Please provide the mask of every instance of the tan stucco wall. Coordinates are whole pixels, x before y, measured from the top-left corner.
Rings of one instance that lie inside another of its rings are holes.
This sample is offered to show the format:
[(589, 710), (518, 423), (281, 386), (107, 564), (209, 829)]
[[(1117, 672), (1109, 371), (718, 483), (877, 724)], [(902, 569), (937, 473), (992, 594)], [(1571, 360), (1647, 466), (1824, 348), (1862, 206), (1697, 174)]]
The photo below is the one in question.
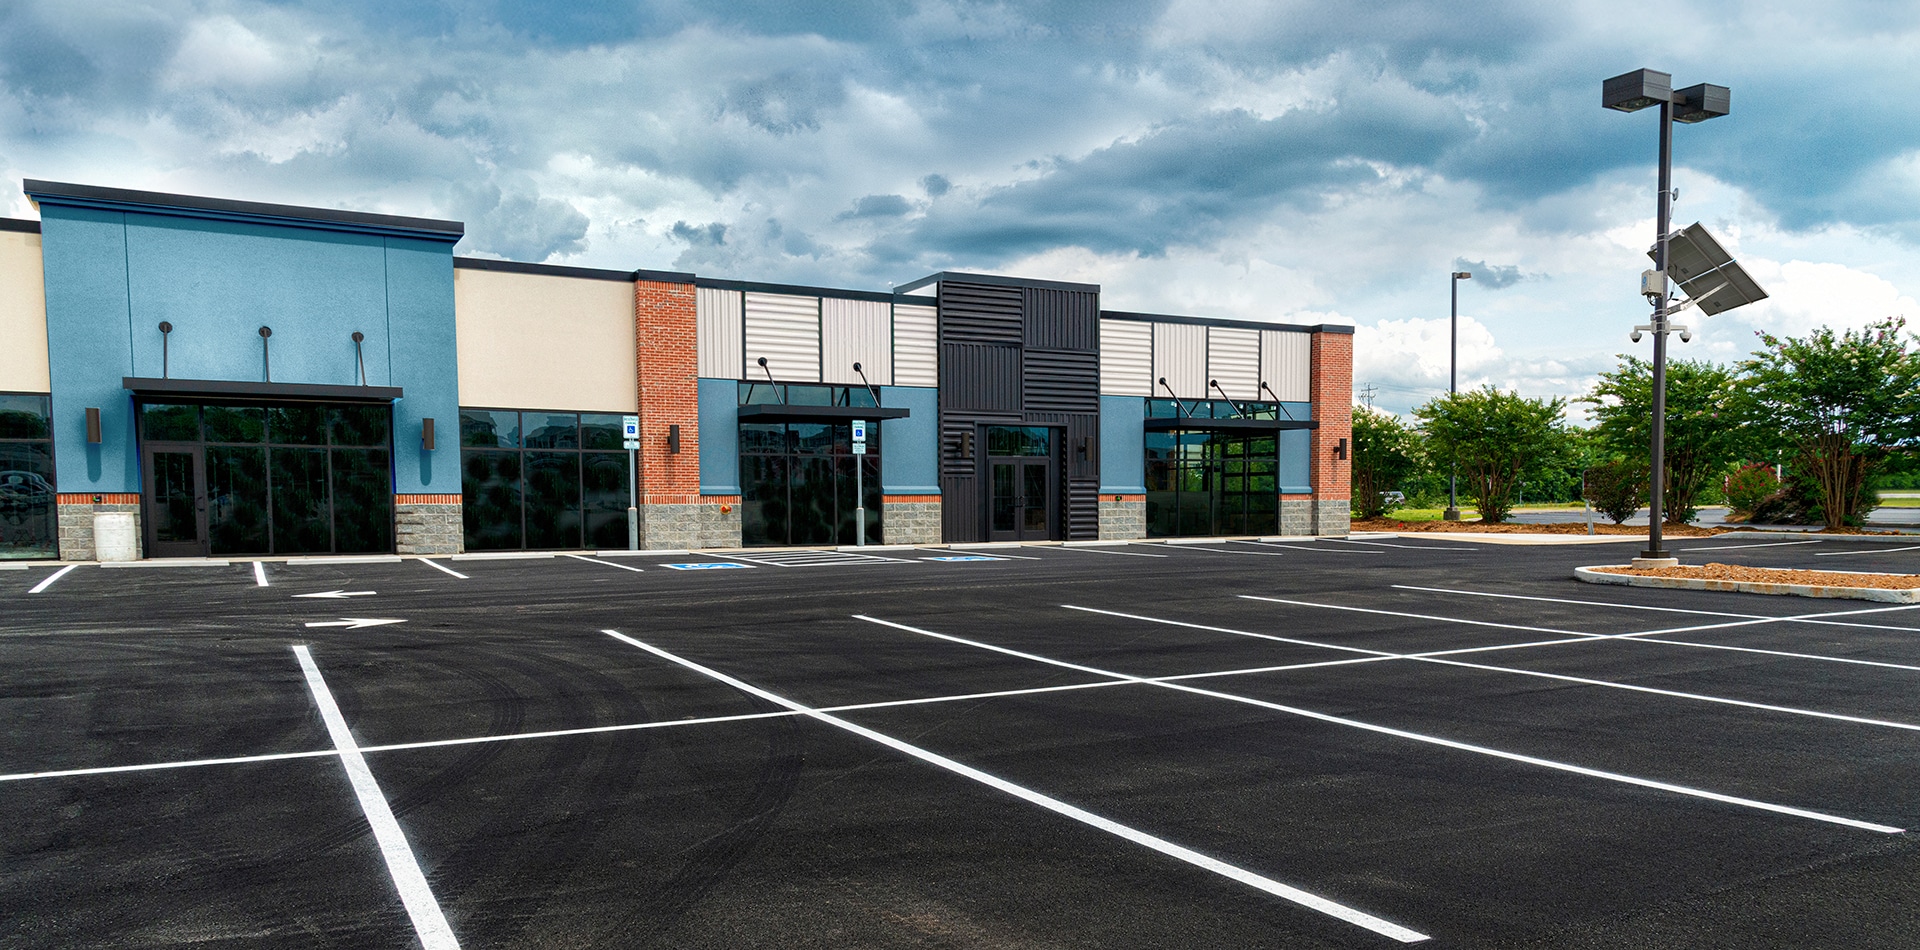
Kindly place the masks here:
[(460, 402), (462, 406), (614, 412), (633, 412), (638, 408), (634, 288), (630, 282), (510, 273), (455, 268), (455, 299)]
[(50, 385), (41, 236), (36, 233), (0, 231), (0, 391), (50, 393)]

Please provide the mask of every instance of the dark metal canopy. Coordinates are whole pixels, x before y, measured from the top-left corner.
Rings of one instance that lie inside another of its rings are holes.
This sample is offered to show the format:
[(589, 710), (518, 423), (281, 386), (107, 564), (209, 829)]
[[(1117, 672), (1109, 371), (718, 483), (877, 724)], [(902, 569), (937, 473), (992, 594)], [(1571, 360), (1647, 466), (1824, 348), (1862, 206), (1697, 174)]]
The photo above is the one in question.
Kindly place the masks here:
[(1162, 417), (1145, 419), (1144, 430), (1150, 432), (1181, 431), (1211, 431), (1234, 432), (1318, 429), (1318, 422), (1310, 420), (1231, 418), (1227, 419), (1178, 417)]
[(764, 404), (739, 406), (738, 416), (741, 421), (776, 422), (846, 422), (854, 420), (883, 420), (909, 417), (910, 411), (905, 408)]
[(122, 386), (137, 395), (151, 397), (232, 399), (251, 398), (278, 401), (389, 403), (404, 396), (402, 388), (394, 387), (211, 380), (124, 377)]

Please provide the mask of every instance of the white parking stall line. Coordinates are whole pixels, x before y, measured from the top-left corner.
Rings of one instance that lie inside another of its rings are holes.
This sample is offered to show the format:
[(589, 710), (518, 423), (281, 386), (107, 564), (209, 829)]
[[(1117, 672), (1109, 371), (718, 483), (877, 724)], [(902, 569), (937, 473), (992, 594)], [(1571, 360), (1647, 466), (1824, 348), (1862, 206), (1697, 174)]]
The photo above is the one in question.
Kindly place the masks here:
[[(1633, 604), (1618, 602), (1546, 597), (1460, 589), (1427, 587), (1410, 585), (1390, 585), (1395, 589), (1494, 598), (1623, 609), (1755, 620), (1774, 620), (1826, 625), (1920, 633), (1920, 627), (1835, 621), (1820, 619), (1830, 614), (1805, 614), (1785, 616), (1775, 616)], [(1835, 611), (1831, 615), (1847, 615), (1854, 611)]]
[(1075, 546), (1069, 547), (1063, 545), (1049, 550), (1076, 551), (1076, 552), (1126, 556), (1164, 558), (1171, 555), (1156, 553), (1108, 550), (1102, 547), (1084, 546)]
[(1334, 918), (1404, 943), (1429, 940), (1425, 934), (1181, 846), (909, 743), (799, 703), (618, 632), (605, 629), (606, 634), (656, 656), (744, 692), (858, 736), (1114, 836)]
[(922, 552), (951, 552), (961, 554), (977, 554), (999, 558), (1023, 559), (1028, 560), (1045, 560), (1045, 558), (1027, 555), (1020, 555), (1007, 553), (1002, 549), (985, 549), (975, 546), (954, 545), (946, 548), (921, 548), (915, 549)]
[[(1512, 645), (1500, 645), (1448, 651), (1446, 655), (1497, 651), (1584, 642), (1616, 641), (1746, 653), (1825, 662), (1919, 671), (1920, 666), (1905, 664), (1711, 643), (1655, 638), (1673, 633), (1744, 626), (1773, 622), (1822, 622), (1814, 618), (1899, 609), (1912, 609), (1920, 605), (1781, 617), (1764, 617), (1721, 624), (1662, 629), (1621, 634), (1597, 634), (1580, 631), (1560, 630), (1474, 620), (1247, 595), (1237, 595), (1243, 598), (1316, 608), (1351, 611), (1459, 624), (1568, 634), (1567, 639)], [(1887, 628), (1910, 631), (1914, 628)]]
[(386, 799), (366, 763), (330, 691), (305, 644), (293, 648), (352, 787), (373, 832), (392, 879), (424, 950), (458, 950), (458, 943)]
[(1883, 548), (1878, 550), (1868, 549), (1848, 551), (1826, 552), (1816, 552), (1812, 556), (1843, 556), (1891, 553), (1920, 550), (1920, 546), (1901, 546), (1903, 547)]
[(1779, 542), (1747, 543), (1701, 547), (1673, 548), (1678, 553), (1755, 549), (1779, 546), (1789, 546), (1822, 543), (1821, 538), (1795, 541)]
[(1326, 537), (1318, 540), (1347, 544), (1353, 544), (1392, 548), (1422, 550), (1440, 550), (1458, 553), (1482, 553), (1478, 550), (1471, 548), (1463, 544), (1441, 545), (1420, 545), (1404, 544), (1346, 538)]
[(257, 587), (265, 588), (269, 586), (264, 567), (264, 563), (257, 560), (253, 562), (253, 572)]
[(1159, 682), (1099, 668), (1059, 660), (863, 615), (854, 615), (861, 620), (917, 634), (1059, 667), (1262, 708), (1295, 716), (1533, 766), (1725, 804), (1885, 834), (1904, 834), (1904, 829), (1801, 808), (1737, 796), (1492, 748), (1239, 695), (1172, 682)]
[(445, 566), (429, 558), (422, 557), (418, 559), (420, 562), (459, 579), (469, 579), (468, 575), (459, 572)]
[(1263, 540), (1255, 541), (1240, 540), (1235, 543), (1253, 544), (1270, 547), (1326, 553), (1361, 555), (1378, 555), (1386, 552), (1367, 550), (1346, 550), (1306, 544), (1294, 544)]
[(1170, 626), (1211, 631), (1236, 636), (1370, 655), (1380, 659), (1406, 660), (1585, 685), (1751, 709), (1782, 714), (1844, 722), (1853, 724), (1920, 732), (1920, 724), (1855, 716), (1806, 708), (1785, 706), (1549, 672), (1448, 659), (1451, 653), (1399, 653), (1275, 635), (1169, 619), (1063, 604), (1063, 608)]
[(38, 594), (43, 592), (68, 573), (75, 569), (78, 564), (70, 564), (53, 573), (29, 590), (28, 594)]
[(1290, 556), (1281, 552), (1275, 551), (1247, 551), (1201, 547), (1194, 545), (1179, 545), (1179, 549), (1243, 556)]
[(608, 561), (595, 557), (572, 554), (565, 554), (566, 557), (637, 573), (645, 572), (642, 569)]

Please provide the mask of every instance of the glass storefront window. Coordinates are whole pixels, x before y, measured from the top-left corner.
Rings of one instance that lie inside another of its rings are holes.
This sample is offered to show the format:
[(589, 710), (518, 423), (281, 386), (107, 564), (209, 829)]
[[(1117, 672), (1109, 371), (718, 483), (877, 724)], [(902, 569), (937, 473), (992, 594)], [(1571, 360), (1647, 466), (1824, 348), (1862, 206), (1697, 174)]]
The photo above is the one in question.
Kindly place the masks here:
[(1045, 427), (1023, 427), (989, 426), (987, 430), (987, 455), (1001, 457), (1046, 457), (1050, 451), (1050, 430)]
[[(882, 537), (880, 475), (881, 427), (870, 423), (867, 432), (867, 455), (852, 455), (851, 427), (844, 423), (741, 424), (742, 540), (748, 546), (854, 544), (858, 538), (857, 514), (864, 504), (868, 543), (879, 543)], [(856, 488), (864, 488), (864, 498), (857, 497)]]
[(622, 446), (623, 414), (462, 408), (463, 521), (466, 545), (469, 550), (603, 548), (625, 548), (627, 541), (627, 509), (629, 501), (629, 456)]
[(266, 428), (265, 409), (258, 407), (241, 407), (211, 405), (204, 407), (205, 438), (207, 442), (222, 443), (259, 443), (265, 440)]
[(144, 441), (199, 441), (201, 437), (200, 420), (200, 407), (196, 405), (147, 404), (141, 408), (141, 435)]
[(50, 397), (40, 394), (0, 394), (0, 558), (49, 558), (57, 556), (57, 515), (52, 443), (50, 439)]

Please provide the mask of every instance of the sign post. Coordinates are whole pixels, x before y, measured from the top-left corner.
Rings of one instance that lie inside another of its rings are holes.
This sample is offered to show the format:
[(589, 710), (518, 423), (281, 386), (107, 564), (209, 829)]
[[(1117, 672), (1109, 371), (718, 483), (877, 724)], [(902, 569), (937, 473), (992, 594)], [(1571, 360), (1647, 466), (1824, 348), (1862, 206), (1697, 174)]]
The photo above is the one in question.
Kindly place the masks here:
[(856, 474), (856, 546), (866, 546), (866, 531), (864, 501), (864, 456), (867, 452), (866, 435), (866, 422), (862, 420), (852, 420), (851, 425), (852, 452), (855, 456)]
[(629, 490), (630, 504), (627, 512), (628, 532), (628, 551), (639, 551), (639, 530), (637, 504), (637, 450), (639, 446), (639, 415), (624, 415), (623, 420), (623, 447), (629, 452)]

